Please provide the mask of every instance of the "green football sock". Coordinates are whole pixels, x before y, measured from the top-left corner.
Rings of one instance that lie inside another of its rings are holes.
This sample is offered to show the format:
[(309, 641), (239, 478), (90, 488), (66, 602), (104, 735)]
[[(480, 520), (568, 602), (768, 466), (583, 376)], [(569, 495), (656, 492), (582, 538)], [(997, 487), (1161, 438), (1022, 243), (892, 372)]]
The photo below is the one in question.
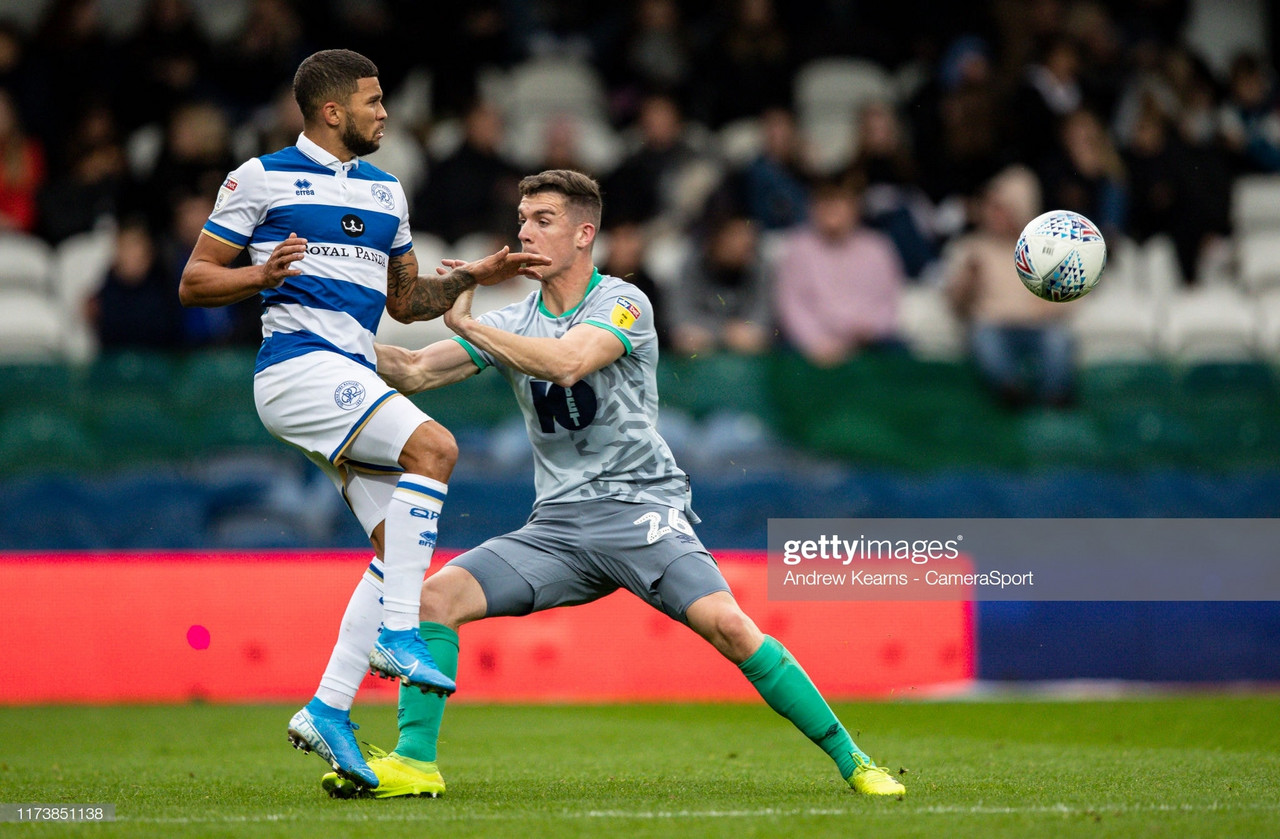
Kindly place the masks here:
[[(400, 738), (394, 750), (396, 754), (416, 760), (432, 762), (437, 760), (437, 745), (446, 699), (436, 694), (424, 694), (419, 688), (402, 685), (399, 692), (398, 721)], [(439, 623), (423, 621), (420, 625), (420, 635), (428, 648), (439, 671), (451, 678), (457, 678), (459, 641), (457, 632)]]
[(792, 723), (835, 761), (842, 777), (848, 779), (856, 768), (853, 752), (866, 759), (805, 672), (780, 642), (766, 635), (762, 647), (738, 666), (769, 706)]

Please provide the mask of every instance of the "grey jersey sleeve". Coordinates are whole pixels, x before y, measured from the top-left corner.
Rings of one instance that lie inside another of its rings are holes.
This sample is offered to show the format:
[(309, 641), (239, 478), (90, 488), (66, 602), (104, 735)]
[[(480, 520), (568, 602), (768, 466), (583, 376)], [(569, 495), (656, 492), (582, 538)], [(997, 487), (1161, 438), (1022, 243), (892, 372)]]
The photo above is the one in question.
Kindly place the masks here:
[[(526, 304), (522, 302), (500, 309), (487, 312), (476, 317), (476, 321), (510, 332), (517, 332), (516, 325), (521, 319), (526, 308)], [(475, 346), (460, 336), (456, 336), (452, 339), (457, 341), (468, 353), (475, 364), (482, 371), (488, 367), (498, 364), (497, 360), (487, 352)]]
[(600, 295), (585, 313), (584, 322), (611, 331), (622, 343), (627, 355), (648, 351), (656, 345), (657, 336), (652, 305), (646, 296), (635, 286), (623, 283), (611, 288), (609, 295)]

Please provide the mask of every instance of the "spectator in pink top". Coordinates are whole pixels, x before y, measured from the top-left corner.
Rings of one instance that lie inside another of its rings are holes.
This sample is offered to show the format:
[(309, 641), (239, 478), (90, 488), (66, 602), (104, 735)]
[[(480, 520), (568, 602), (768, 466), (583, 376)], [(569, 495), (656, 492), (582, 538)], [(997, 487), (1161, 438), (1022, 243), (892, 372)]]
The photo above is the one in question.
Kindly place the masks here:
[(789, 232), (780, 247), (775, 290), (777, 317), (783, 338), (816, 366), (835, 367), (867, 347), (901, 347), (898, 337), (898, 306), (905, 279), (903, 264), (890, 238), (861, 224), (861, 182), (854, 176), (816, 184), (812, 194), (808, 223)]

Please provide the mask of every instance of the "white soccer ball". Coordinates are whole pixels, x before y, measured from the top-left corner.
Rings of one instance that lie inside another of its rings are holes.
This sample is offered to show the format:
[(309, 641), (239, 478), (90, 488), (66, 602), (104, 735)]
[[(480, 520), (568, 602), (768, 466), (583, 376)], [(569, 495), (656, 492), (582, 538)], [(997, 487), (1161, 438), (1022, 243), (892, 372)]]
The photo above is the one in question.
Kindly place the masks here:
[(1079, 213), (1065, 210), (1054, 210), (1039, 216), (1026, 225), (1019, 238), (1015, 252), (1015, 267), (1022, 282), (1032, 293), (1044, 299), (1059, 302), (1071, 301), (1088, 293), (1098, 282), (1106, 266), (1106, 244), (1096, 225)]

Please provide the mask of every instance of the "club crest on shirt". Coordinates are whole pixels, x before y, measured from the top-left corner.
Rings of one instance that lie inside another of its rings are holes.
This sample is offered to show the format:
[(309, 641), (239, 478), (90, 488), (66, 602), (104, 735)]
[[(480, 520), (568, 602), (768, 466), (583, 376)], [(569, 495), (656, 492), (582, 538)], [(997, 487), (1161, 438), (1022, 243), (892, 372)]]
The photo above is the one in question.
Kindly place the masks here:
[(390, 210), (394, 209), (395, 205), (394, 195), (388, 187), (381, 183), (374, 182), (371, 186), (371, 193), (373, 198), (379, 205), (385, 209)]
[(642, 315), (641, 309), (626, 297), (618, 297), (610, 317), (611, 324), (623, 329), (629, 329)]
[(361, 405), (364, 400), (366, 393), (365, 387), (357, 381), (349, 380), (342, 383), (335, 389), (334, 396), (335, 402), (342, 410), (353, 410)]

